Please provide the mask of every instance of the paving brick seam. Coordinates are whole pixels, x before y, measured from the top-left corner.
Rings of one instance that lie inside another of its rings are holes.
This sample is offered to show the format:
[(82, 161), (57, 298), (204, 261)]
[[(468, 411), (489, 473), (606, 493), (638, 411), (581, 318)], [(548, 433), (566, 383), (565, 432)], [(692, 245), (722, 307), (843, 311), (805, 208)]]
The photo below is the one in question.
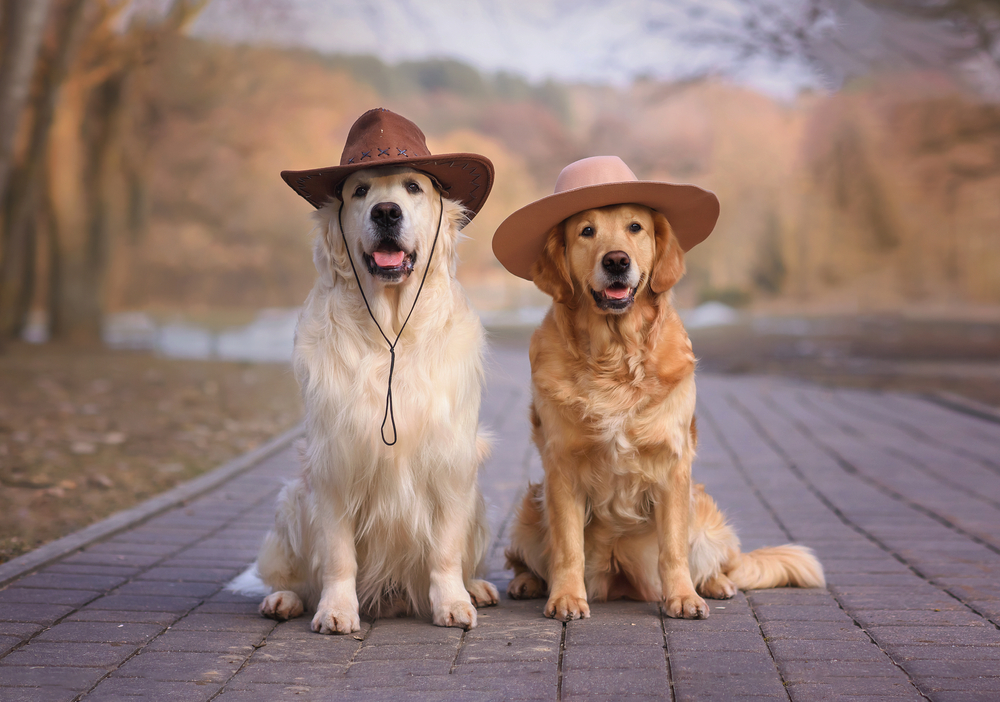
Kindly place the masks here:
[[(894, 427), (927, 446), (949, 453), (970, 463), (979, 465), (1000, 476), (1000, 463), (961, 447), (938, 441), (918, 425), (908, 423), (905, 418), (901, 418), (891, 414), (885, 414), (873, 407), (859, 402), (857, 398), (842, 391), (831, 393), (832, 404), (851, 414), (862, 414), (879, 422)], [(951, 412), (962, 412), (953, 405), (940, 405), (934, 396), (921, 395), (913, 399), (936, 404)], [(884, 393), (874, 392), (880, 398), (890, 397)], [(1000, 423), (996, 418), (991, 418), (991, 423)]]
[(660, 629), (663, 639), (664, 658), (668, 684), (669, 699), (673, 702), (676, 700), (675, 683), (670, 658), (670, 654), (665, 619), (661, 609), (660, 614)]
[[(971, 499), (981, 502), (1000, 512), (1000, 503), (959, 483), (939, 474), (918, 459), (908, 455), (894, 447), (882, 447), (883, 451), (911, 465), (925, 475), (941, 483)], [(976, 538), (974, 534), (969, 538)]]
[[(93, 545), (130, 531), (174, 510), (179, 506), (222, 488), (234, 479), (240, 477), (280, 451), (304, 432), (304, 427), (301, 423), (253, 449), (232, 459), (212, 470), (155, 496), (134, 507), (112, 515), (78, 531), (44, 545), (35, 550), (0, 565), (0, 571), (5, 571), (5, 575), (0, 575), (0, 585), (7, 586), (31, 574), (39, 571)], [(23, 563), (23, 559), (36, 560), (33, 564), (10, 570), (16, 563)], [(121, 521), (122, 515), (131, 515), (126, 521)], [(76, 545), (66, 546), (66, 540), (70, 540)], [(80, 540), (81, 535), (90, 535), (84, 540)]]
[(736, 470), (750, 488), (751, 492), (769, 515), (788, 540), (793, 541), (794, 537), (784, 522), (778, 515), (771, 503), (765, 497), (750, 475), (738, 454), (732, 447), (712, 413), (706, 408), (702, 408), (703, 414), (713, 428), (720, 443)]
[[(772, 664), (780, 679), (785, 690), (786, 695), (791, 702), (791, 696), (788, 690), (788, 682), (777, 661), (774, 650), (763, 630), (757, 611), (752, 600), (748, 599), (748, 603), (750, 611), (757, 625), (757, 628), (766, 646)], [(781, 527), (785, 531), (789, 538), (791, 538), (790, 532), (789, 534), (782, 524)]]
[[(293, 688), (306, 695), (339, 690), (345, 699), (431, 697), (435, 699), (574, 698), (613, 699), (615, 691), (674, 700), (740, 698), (746, 694), (797, 702), (839, 695), (869, 699), (986, 699), (1000, 690), (994, 667), (1000, 647), (995, 619), (1000, 590), (988, 582), (1000, 568), (989, 547), (916, 508), (906, 493), (956, 511), (959, 524), (992, 529), (992, 508), (950, 483), (937, 497), (931, 485), (940, 478), (921, 472), (894, 495), (848, 471), (816, 438), (821, 437), (847, 460), (874, 469), (885, 463), (887, 487), (906, 479), (910, 457), (893, 456), (891, 448), (949, 466), (944, 450), (918, 452), (898, 427), (876, 433), (900, 407), (913, 422), (939, 418), (927, 431), (965, 436), (977, 429), (969, 418), (951, 420), (938, 409), (922, 411), (911, 398), (890, 397), (874, 406), (886, 414), (869, 428), (835, 407), (828, 416), (802, 407), (784, 382), (709, 378), (703, 404), (713, 413), (704, 434), (705, 483), (733, 510), (747, 530), (748, 543), (814, 535), (829, 550), (832, 586), (814, 597), (788, 590), (739, 593), (736, 604), (700, 628), (667, 618), (654, 605), (598, 604), (594, 621), (562, 623), (542, 618), (539, 602), (502, 602), (499, 609), (482, 610), (481, 629), (442, 636), (424, 634), (397, 620), (366, 621), (360, 635), (338, 647), (308, 631), (308, 621), (252, 623), (249, 602), (218, 593), (226, 573), (253, 559), (248, 543), (269, 527), (271, 510), (262, 510), (294, 463), (285, 453), (192, 502), (195, 529), (207, 529), (195, 539), (170, 532), (157, 542), (149, 529), (118, 537), (129, 554), (114, 574), (123, 581), (74, 583), (65, 578), (116, 560), (107, 547), (52, 571), (51, 581), (31, 581), (34, 588), (66, 588), (57, 599), (73, 605), (23, 613), (25, 618), (54, 618), (41, 624), (9, 624), (7, 642), (27, 636), (10, 654), (56, 628), (53, 643), (94, 636), (94, 651), (67, 649), (66, 664), (90, 666), (106, 659), (114, 670), (54, 667), (48, 678), (24, 671), (30, 659), (20, 655), (7, 682), (22, 691), (39, 684), (71, 685), (67, 698), (194, 688), (190, 682), (155, 682), (159, 677), (211, 681), (200, 699), (276, 699)], [(529, 479), (538, 480), (542, 469), (526, 430), (514, 421), (526, 393), (501, 376), (483, 413), (496, 427), (498, 452), (481, 474), (493, 535), (487, 561), (488, 577), (499, 584), (506, 536)], [(136, 647), (122, 662), (103, 652), (116, 630), (77, 631), (66, 626), (109, 626), (133, 614), (145, 627), (119, 638)], [(954, 478), (973, 488), (976, 474), (993, 481), (979, 461), (962, 457), (956, 464)], [(520, 382), (524, 369), (509, 352), (499, 353), (505, 372)], [(902, 610), (882, 600), (891, 587), (910, 595)], [(190, 569), (211, 568), (216, 557), (220, 569), (207, 574), (167, 571), (168, 561)], [(969, 448), (984, 452), (994, 437), (987, 427)], [(101, 591), (81, 604), (70, 603), (73, 588)], [(181, 506), (162, 521), (169, 530), (187, 519)], [(819, 405), (830, 392), (812, 392), (799, 383), (795, 388)], [(174, 577), (198, 583), (163, 589)], [(62, 655), (40, 646), (30, 658)], [(188, 646), (220, 656), (204, 662)], [(630, 633), (628, 617), (645, 617), (639, 628)], [(847, 427), (859, 428), (857, 446), (849, 443)], [(80, 625), (58, 625), (82, 610)], [(93, 610), (83, 610), (102, 596), (115, 596)], [(178, 599), (161, 603), (151, 598), (183, 595), (192, 603)], [(198, 639), (197, 631), (217, 631), (210, 642)], [(787, 417), (801, 411), (805, 430)], [(188, 618), (179, 638), (167, 633)], [(328, 669), (325, 678), (317, 674), (318, 659)], [(73, 672), (92, 669), (98, 680)], [(32, 599), (25, 589), (10, 599)]]
[(39, 635), (47, 631), (78, 611), (87, 605), (103, 597), (105, 593), (99, 593), (94, 597), (71, 610), (54, 621), (49, 625), (41, 629), (22, 641), (0, 657), (0, 661), (6, 658), (10, 655), (24, 648)]
[[(142, 653), (146, 648), (176, 624), (180, 622), (222, 589), (225, 585), (221, 584), (216, 590), (179, 616), (170, 624), (164, 625), (159, 633), (150, 638), (147, 642), (139, 647), (116, 666), (111, 669), (88, 689), (74, 698), (74, 702), (81, 700), (92, 692), (105, 680), (109, 678), (126, 663)], [(260, 499), (216, 528), (208, 532), (196, 541), (203, 541), (223, 530), (252, 510), (259, 509), (261, 503), (267, 500), (274, 499), (275, 492)], [(165, 555), (160, 560), (155, 562), (144, 569), (138, 574), (119, 587), (137, 579), (138, 575), (149, 571), (183, 551), (188, 546), (183, 546)], [(221, 692), (222, 688), (219, 689), (213, 698)], [(184, 508), (183, 504), (178, 508)], [(107, 594), (115, 591), (111, 590)], [(51, 626), (55, 626), (57, 622)]]
[[(756, 483), (723, 433), (716, 419), (708, 409), (704, 408), (704, 415), (715, 431), (719, 441), (730, 458), (731, 462), (750, 487), (753, 493), (789, 541), (795, 540), (792, 532), (779, 516), (770, 501), (764, 497)], [(921, 694), (919, 688), (907, 672), (882, 649), (872, 636), (847, 609), (842, 601), (834, 593), (830, 592), (831, 596), (838, 605), (840, 609), (868, 639), (870, 643), (878, 648), (893, 665), (906, 675), (915, 691)], [(781, 680), (786, 693), (791, 700), (788, 688), (789, 682), (778, 663), (773, 646), (765, 634), (759, 618), (757, 609), (752, 599), (748, 598), (749, 607), (760, 634), (767, 648), (771, 661)], [(761, 428), (755, 417), (751, 422), (752, 413), (744, 410), (743, 415), (762, 439)], [(746, 410), (733, 395), (724, 396), (733, 408)], [(789, 466), (790, 462), (783, 452), (779, 452)], [(836, 508), (824, 501), (827, 506), (837, 513)]]
[(102, 682), (107, 679), (116, 671), (122, 667), (126, 663), (141, 653), (146, 647), (150, 643), (161, 635), (171, 627), (167, 625), (161, 629), (160, 633), (156, 635), (145, 644), (139, 647), (117, 665), (109, 670), (94, 683), (91, 687), (77, 695), (74, 699), (75, 702), (90, 694)]
[[(983, 503), (1000, 512), (1000, 501), (995, 500), (972, 488), (965, 485), (934, 469), (931, 464), (926, 463), (919, 457), (905, 452), (898, 447), (888, 444), (878, 444), (879, 450), (916, 469), (932, 480), (939, 482), (960, 493), (966, 497)], [(816, 407), (816, 411), (827, 417), (830, 422), (837, 424), (841, 427), (842, 431), (854, 433), (859, 432), (855, 426), (843, 423), (850, 420), (830, 416), (828, 408)], [(972, 461), (953, 452), (943, 450), (940, 444), (932, 444), (930, 447), (943, 453), (948, 453), (970, 465), (981, 465), (977, 462)], [(847, 410), (835, 407), (833, 411), (847, 412)], [(864, 438), (869, 441), (869, 436)]]
[(278, 624), (276, 620), (273, 625), (261, 637), (244, 659), (241, 665), (226, 680), (219, 688), (219, 689), (208, 698), (207, 702), (210, 702), (225, 692), (228, 686), (237, 676), (241, 672), (249, 665), (252, 658), (266, 643), (268, 636), (274, 631)]
[(565, 650), (565, 643), (567, 631), (567, 623), (563, 621), (561, 629), (557, 667), (557, 678), (556, 701), (561, 702), (563, 695), (563, 687), (564, 673), (563, 666)]
[[(935, 580), (924, 575), (918, 567), (878, 538), (853, 521), (829, 500), (801, 471), (787, 453), (753, 415), (738, 399), (730, 395), (730, 401), (756, 430), (782, 457), (788, 467), (808, 488), (819, 499), (847, 526), (865, 538), (906, 567), (915, 575), (961, 604), (970, 611), (1000, 630), (1000, 623), (978, 609), (971, 603), (957, 596), (946, 587), (938, 584)], [(933, 519), (935, 515), (926, 513), (920, 506), (909, 503), (906, 498), (873, 480), (869, 480), (853, 466), (832, 454), (816, 440), (811, 431), (778, 409), (778, 405), (765, 396), (761, 401), (770, 406), (775, 413), (785, 414), (786, 419), (797, 426), (802, 434), (823, 450), (850, 475), (856, 477), (885, 495)], [(984, 544), (973, 535), (967, 533), (944, 520), (936, 517), (935, 521), (992, 550), (988, 544)], [(867, 635), (871, 635), (860, 623), (856, 622)], [(841, 600), (834, 596), (842, 606)]]
[(973, 400), (964, 398), (956, 394), (945, 392), (930, 392), (918, 394), (920, 398), (950, 410), (988, 422), (1000, 425), (1000, 412), (986, 404)]
[[(799, 468), (776, 439), (766, 430), (749, 409), (732, 394), (726, 394), (726, 398), (731, 406), (738, 411), (762, 439), (769, 444), (785, 463), (786, 467), (829, 509), (847, 526), (877, 546), (887, 554), (907, 567), (914, 575), (956, 600), (976, 615), (997, 626), (995, 622), (968, 603), (926, 577), (906, 559), (852, 520), (827, 498)], [(841, 598), (831, 591), (830, 595), (842, 610), (892, 664), (904, 674), (916, 692), (926, 699), (931, 699), (905, 667), (902, 662), (898, 661), (883, 648), (868, 629), (861, 624), (852, 614)], [(776, 409), (777, 404), (764, 395), (760, 401), (769, 405), (774, 412), (784, 414), (786, 420), (794, 424), (804, 436), (818, 444), (808, 428)], [(771, 650), (771, 646), (765, 636), (765, 641)], [(844, 469), (850, 474), (862, 477)]]
[[(888, 485), (874, 478), (861, 469), (846, 458), (832, 446), (822, 440), (802, 424), (797, 422), (800, 430), (812, 440), (815, 445), (825, 452), (840, 465), (845, 471), (857, 477), (889, 497), (937, 521), (948, 528), (1000, 555), (1000, 547), (967, 530), (930, 508), (915, 501)], [(808, 400), (803, 401), (808, 404), (813, 404)], [(990, 506), (997, 507), (992, 502)], [(932, 477), (937, 478), (933, 473)]]
[(926, 445), (936, 447), (955, 454), (965, 459), (980, 464), (1000, 476), (1000, 463), (994, 462), (983, 456), (958, 446), (943, 443), (929, 435), (918, 426), (911, 424), (904, 419), (891, 414), (883, 414), (880, 410), (870, 406), (857, 403), (848, 398), (838, 395), (834, 396), (843, 404), (849, 404), (852, 410), (862, 412), (868, 416), (893, 425), (905, 432), (915, 439)]
[[(838, 464), (847, 473), (857, 478), (897, 502), (935, 521), (941, 525), (1000, 556), (1000, 548), (949, 520), (948, 518), (900, 493), (895, 489), (870, 476), (841, 455), (836, 449), (826, 444), (805, 426), (795, 422), (801, 432)], [(960, 601), (964, 601), (934, 583), (932, 579), (926, 577), (919, 572), (919, 568), (887, 546), (876, 540), (875, 542), (926, 581)], [(990, 620), (999, 629), (1000, 623)]]
[(456, 668), (458, 664), (458, 660), (464, 647), (468, 630), (463, 630), (460, 636), (459, 642), (449, 670), (449, 675), (454, 674)]
[[(919, 568), (889, 546), (876, 536), (857, 524), (845, 514), (822, 493), (803, 473), (787, 453), (744, 405), (735, 396), (729, 395), (730, 401), (773, 449), (781, 455), (787, 466), (811, 492), (847, 526), (865, 538), (906, 567), (915, 575), (961, 604), (975, 614), (1000, 630), (1000, 623), (977, 609), (974, 605), (957, 596), (952, 592), (920, 572)], [(842, 467), (846, 473), (855, 477), (887, 496), (917, 511), (992, 551), (997, 550), (933, 513), (927, 513), (921, 506), (910, 503), (901, 495), (858, 472), (856, 468), (835, 456), (829, 456)], [(823, 450), (827, 450), (815, 439), (810, 430), (785, 414), (787, 420), (797, 426), (801, 432)], [(762, 402), (769, 404), (775, 412), (781, 413), (769, 398), (762, 398)]]
[(522, 486), (515, 495), (494, 535), (488, 550), (490, 561), (499, 552), (503, 552), (507, 531), (527, 489), (533, 445), (529, 443), (521, 464), (524, 475), (522, 481)]
[[(854, 523), (834, 505), (799, 471), (791, 471), (846, 525), (875, 544), (885, 552), (909, 567), (919, 577), (925, 580), (912, 566), (870, 534)], [(889, 662), (904, 674), (916, 692), (928, 700), (927, 696), (905, 668), (884, 650), (868, 630), (853, 616), (844, 603), (833, 591), (829, 593), (840, 609), (867, 638), (869, 642), (885, 655)], [(768, 441), (776, 452), (784, 459), (787, 467), (795, 465), (787, 454), (756, 419), (749, 410), (732, 395), (727, 395), (730, 405), (737, 409), (761, 437)], [(761, 634), (778, 669), (773, 649), (761, 626)], [(790, 539), (793, 535), (775, 515), (776, 521)], [(750, 604), (755, 620), (760, 624), (756, 609), (751, 599)], [(769, 512), (774, 513), (773, 509), (766, 500), (762, 500)], [(782, 679), (787, 691), (788, 682), (779, 668)]]
[(346, 664), (344, 671), (344, 677), (354, 664), (358, 654), (365, 646), (365, 642), (374, 630), (379, 625), (379, 619), (374, 619), (368, 628), (362, 635), (358, 645)]
[[(116, 587), (101, 593), (80, 605), (35, 633), (0, 658), (4, 659), (11, 654), (27, 646), (39, 636), (55, 627), (90, 604), (112, 593), (125, 585), (138, 579), (138, 576), (155, 568), (189, 546), (181, 545), (176, 549), (165, 554), (160, 559), (141, 569), (134, 575)], [(220, 584), (216, 590), (176, 618), (171, 624), (163, 625), (161, 630), (97, 680), (91, 687), (78, 694), (73, 700), (79, 700), (88, 695), (98, 686), (126, 663), (134, 658), (173, 626), (203, 604), (224, 586)], [(259, 509), (260, 503), (274, 498), (275, 492), (258, 500), (216, 528), (208, 532), (196, 541), (202, 541), (224, 529), (252, 510)], [(88, 545), (88, 547), (101, 543), (106, 543), (122, 533), (120, 532), (108, 536), (104, 539)], [(45, 565), (40, 568), (25, 574), (23, 578), (44, 569)], [(85, 552), (85, 547), (75, 553)], [(20, 578), (11, 584), (16, 584)], [(184, 508), (183, 504), (177, 508)], [(74, 554), (68, 554), (65, 558)]]

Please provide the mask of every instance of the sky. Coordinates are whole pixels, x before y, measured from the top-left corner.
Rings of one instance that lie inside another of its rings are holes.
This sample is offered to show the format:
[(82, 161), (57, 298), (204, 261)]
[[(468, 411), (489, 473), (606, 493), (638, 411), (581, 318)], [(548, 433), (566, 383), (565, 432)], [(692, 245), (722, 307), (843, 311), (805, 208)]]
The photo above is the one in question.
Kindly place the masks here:
[[(323, 52), (375, 55), (389, 63), (432, 57), (456, 58), (486, 72), (513, 72), (536, 82), (551, 79), (573, 82), (625, 84), (640, 76), (674, 79), (719, 72), (771, 94), (787, 97), (823, 82), (805, 61), (794, 58), (774, 62), (763, 57), (739, 58), (739, 48), (726, 35), (736, 28), (746, 6), (738, 0), (404, 0), (354, 1), (349, 0), (213, 0), (193, 28), (193, 34), (224, 39), (310, 47)], [(783, 4), (793, 11), (799, 0), (784, 0)]]
[[(512, 72), (536, 82), (547, 80), (624, 85), (639, 77), (675, 80), (719, 74), (778, 98), (791, 99), (803, 89), (836, 89), (853, 75), (863, 74), (873, 66), (892, 69), (935, 68), (972, 78), (976, 90), (1000, 97), (1000, 73), (997, 62), (988, 59), (982, 66), (956, 64), (953, 56), (964, 40), (949, 27), (874, 8), (867, 0), (823, 0), (820, 21), (808, 25), (806, 44), (792, 40), (788, 27), (800, 26), (810, 0), (212, 0), (191, 29), (195, 35), (228, 41), (306, 47), (327, 53), (375, 55), (388, 63), (429, 58), (455, 58), (486, 72)], [(782, 48), (760, 37), (780, 28)], [(753, 17), (761, 29), (756, 36), (746, 29), (746, 18)], [(154, 6), (169, 0), (138, 0)]]

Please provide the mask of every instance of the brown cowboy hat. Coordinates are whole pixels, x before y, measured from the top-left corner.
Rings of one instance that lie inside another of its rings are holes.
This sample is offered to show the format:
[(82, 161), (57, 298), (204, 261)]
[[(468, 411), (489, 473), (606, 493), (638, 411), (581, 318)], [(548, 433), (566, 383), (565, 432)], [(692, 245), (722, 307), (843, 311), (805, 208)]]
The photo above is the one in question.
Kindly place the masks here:
[(532, 280), (531, 268), (542, 252), (547, 234), (551, 228), (571, 216), (584, 210), (619, 204), (637, 204), (644, 205), (665, 215), (684, 251), (688, 251), (712, 233), (720, 212), (719, 202), (715, 194), (692, 185), (639, 180), (618, 156), (596, 156), (577, 161), (564, 168), (557, 179), (553, 194), (536, 201), (514, 212), (503, 221), (494, 234), (492, 246), (496, 257), (508, 271), (524, 279)]
[(339, 166), (299, 171), (282, 171), (281, 176), (288, 185), (317, 209), (325, 205), (332, 198), (340, 198), (340, 185), (354, 171), (375, 167), (405, 165), (425, 173), (432, 177), (445, 195), (462, 203), (470, 212), (470, 220), (483, 206), (492, 188), (494, 173), (493, 163), (484, 156), (466, 153), (432, 155), (428, 150), (423, 132), (410, 120), (383, 108), (366, 111), (354, 124), (349, 133)]

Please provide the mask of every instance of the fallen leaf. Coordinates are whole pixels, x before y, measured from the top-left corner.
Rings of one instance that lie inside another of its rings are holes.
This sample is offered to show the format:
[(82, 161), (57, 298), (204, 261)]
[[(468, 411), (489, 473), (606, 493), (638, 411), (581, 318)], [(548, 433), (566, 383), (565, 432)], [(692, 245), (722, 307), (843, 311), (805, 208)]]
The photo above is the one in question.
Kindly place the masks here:
[(96, 474), (96, 475), (89, 476), (89, 481), (97, 486), (109, 489), (114, 487), (114, 482), (110, 478), (103, 474)]

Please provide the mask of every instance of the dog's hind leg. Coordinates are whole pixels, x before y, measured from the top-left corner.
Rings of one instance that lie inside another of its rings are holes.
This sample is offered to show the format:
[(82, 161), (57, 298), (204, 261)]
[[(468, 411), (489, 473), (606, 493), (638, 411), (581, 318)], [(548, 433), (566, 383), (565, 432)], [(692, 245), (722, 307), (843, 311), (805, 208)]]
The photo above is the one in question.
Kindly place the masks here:
[(508, 585), (507, 592), (512, 599), (527, 599), (545, 597), (548, 593), (548, 585), (543, 574), (548, 572), (546, 553), (547, 553), (546, 523), (543, 505), (543, 486), (539, 484), (530, 484), (511, 528), (511, 545), (505, 552), (507, 568), (513, 569), (515, 576)]
[[(279, 495), (275, 526), (265, 535), (252, 575), (258, 576), (264, 593), (268, 593), (258, 609), (263, 616), (278, 619), (287, 619), (299, 616), (303, 613), (315, 589), (311, 584), (311, 569), (300, 554), (312, 539), (302, 531), (306, 489), (303, 481), (297, 480), (288, 484)], [(249, 570), (240, 579), (245, 579), (250, 574)]]
[(487, 581), (480, 579), (472, 579), (466, 584), (466, 588), (470, 596), (472, 602), (476, 608), (496, 605), (499, 601), (499, 594), (495, 586)]
[(735, 595), (737, 587), (726, 574), (740, 554), (740, 540), (712, 498), (704, 490), (704, 485), (695, 484), (692, 489), (692, 516), (689, 536), (691, 544), (689, 562), (693, 581), (699, 594), (712, 599), (729, 599)]
[(259, 608), (260, 614), (266, 617), (279, 620), (286, 620), (300, 616), (304, 611), (304, 605), (300, 597), (293, 591), (285, 590), (272, 593), (264, 598)]
[(515, 575), (508, 585), (507, 590), (508, 596), (512, 599), (529, 599), (545, 597), (548, 593), (547, 583), (526, 567), (513, 556), (509, 548), (506, 552), (508, 568), (513, 568)]

